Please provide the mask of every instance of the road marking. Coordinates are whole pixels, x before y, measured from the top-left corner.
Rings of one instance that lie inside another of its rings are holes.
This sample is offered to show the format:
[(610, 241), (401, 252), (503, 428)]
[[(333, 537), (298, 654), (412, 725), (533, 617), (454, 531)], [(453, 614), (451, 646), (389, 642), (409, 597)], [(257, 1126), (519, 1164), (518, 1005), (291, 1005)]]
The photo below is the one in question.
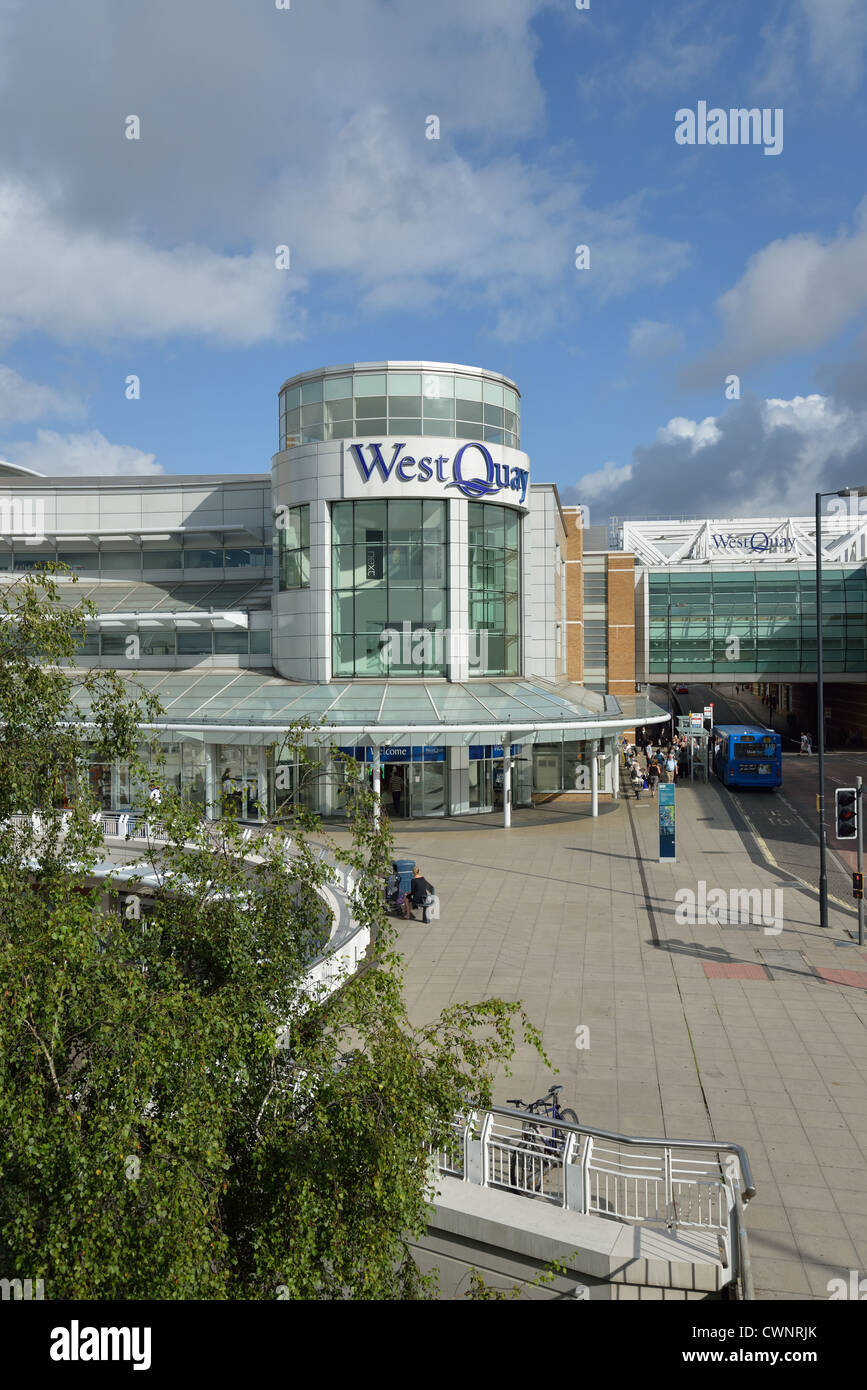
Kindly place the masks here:
[[(819, 843), (819, 837), (816, 831), (800, 814), (785, 797), (782, 793), (778, 793), (778, 796), (800, 821), (815, 840), (817, 847)], [(844, 865), (832, 848), (826, 842), (826, 855), (833, 860), (841, 871), (848, 876), (851, 871), (848, 867)]]
[[(739, 812), (747, 823), (764, 858), (780, 873), (788, 875), (791, 879), (810, 892), (818, 896), (819, 891), (817, 887), (802, 878), (789, 869), (780, 865), (773, 855), (750, 817), (740, 802), (735, 802)], [(843, 909), (848, 913), (851, 912), (851, 905), (828, 892), (828, 901)]]

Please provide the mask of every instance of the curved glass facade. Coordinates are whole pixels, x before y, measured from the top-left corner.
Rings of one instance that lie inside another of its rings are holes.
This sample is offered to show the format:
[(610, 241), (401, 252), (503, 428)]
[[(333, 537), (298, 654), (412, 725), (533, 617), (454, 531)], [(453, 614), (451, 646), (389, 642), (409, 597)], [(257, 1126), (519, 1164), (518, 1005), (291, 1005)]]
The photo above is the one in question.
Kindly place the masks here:
[[(669, 606), (670, 602), (670, 669), (673, 676), (685, 672), (723, 674), (761, 670), (810, 674), (816, 672), (816, 581), (814, 569), (754, 570), (654, 573), (649, 574), (650, 641), (650, 673), (664, 676), (669, 668)], [(823, 577), (823, 653), (825, 673), (867, 673), (867, 571), (863, 569), (825, 569)]]
[(468, 527), (469, 571), (468, 594), (469, 628), (471, 633), (484, 633), (488, 659), (482, 671), (490, 675), (518, 675), (520, 671), (520, 517), (513, 509), (495, 504), (469, 502), (468, 507)]
[(415, 676), (445, 675), (448, 655), (443, 634), (448, 625), (447, 503), (435, 500), (390, 500), (350, 501), (332, 503), (332, 659), (334, 676), (380, 677), (385, 674)]
[(357, 371), (343, 376), (323, 376), (285, 385), (279, 396), (279, 449), (289, 449), (301, 444), (380, 435), (457, 437), (520, 448), (520, 403), (517, 391), (500, 380), (482, 375), (464, 375), (459, 372), (392, 370), (374, 372)]

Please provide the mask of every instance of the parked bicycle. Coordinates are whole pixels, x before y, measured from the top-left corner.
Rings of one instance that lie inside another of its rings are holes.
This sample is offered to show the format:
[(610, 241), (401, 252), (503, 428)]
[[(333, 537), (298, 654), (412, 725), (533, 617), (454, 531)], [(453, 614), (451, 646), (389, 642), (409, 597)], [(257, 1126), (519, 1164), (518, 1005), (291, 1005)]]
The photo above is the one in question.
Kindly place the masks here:
[[(551, 1164), (560, 1162), (568, 1132), (554, 1128), (549, 1129), (527, 1118), (522, 1123), (520, 1147), (511, 1155), (510, 1180), (512, 1186), (527, 1190), (540, 1191), (547, 1171)], [(574, 1110), (560, 1107), (559, 1094), (563, 1089), (562, 1085), (552, 1085), (544, 1096), (529, 1104), (518, 1098), (509, 1098), (507, 1103), (528, 1114), (555, 1121), (564, 1120), (579, 1124), (578, 1116)]]

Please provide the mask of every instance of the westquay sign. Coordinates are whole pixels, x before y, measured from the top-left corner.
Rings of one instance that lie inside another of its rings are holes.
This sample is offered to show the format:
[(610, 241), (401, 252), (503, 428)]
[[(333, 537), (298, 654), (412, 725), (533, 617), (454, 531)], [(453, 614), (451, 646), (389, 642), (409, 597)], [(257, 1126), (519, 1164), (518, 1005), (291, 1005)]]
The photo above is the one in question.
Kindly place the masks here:
[(793, 554), (796, 550), (795, 540), (789, 537), (771, 535), (764, 531), (759, 530), (748, 534), (739, 535), (731, 533), (710, 535), (715, 550), (725, 552), (746, 552), (752, 554), (766, 553), (781, 554)]
[(473, 500), (495, 500), (501, 503), (525, 508), (530, 475), (527, 457), (518, 451), (471, 441), (459, 444), (454, 453), (433, 455), (425, 452), (431, 441), (421, 438), (408, 441), (393, 440), (360, 442), (344, 446), (344, 495), (351, 496), (357, 484), (380, 495), (397, 496), (425, 496), (453, 492)]

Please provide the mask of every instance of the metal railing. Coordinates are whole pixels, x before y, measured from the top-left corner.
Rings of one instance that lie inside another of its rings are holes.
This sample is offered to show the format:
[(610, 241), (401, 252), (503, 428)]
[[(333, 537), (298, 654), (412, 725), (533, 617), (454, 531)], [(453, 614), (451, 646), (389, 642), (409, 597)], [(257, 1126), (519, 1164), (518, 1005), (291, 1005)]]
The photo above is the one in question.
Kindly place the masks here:
[(742, 1212), (756, 1192), (747, 1155), (742, 1146), (725, 1141), (677, 1139), (631, 1136), (495, 1105), (488, 1111), (474, 1111), (455, 1120), (444, 1145), (435, 1152), (439, 1172), (483, 1186), (508, 1191), (570, 1210), (646, 1225), (703, 1230), (717, 1234), (725, 1270), (739, 1283), (743, 1298), (753, 1298), (748, 1248)]

